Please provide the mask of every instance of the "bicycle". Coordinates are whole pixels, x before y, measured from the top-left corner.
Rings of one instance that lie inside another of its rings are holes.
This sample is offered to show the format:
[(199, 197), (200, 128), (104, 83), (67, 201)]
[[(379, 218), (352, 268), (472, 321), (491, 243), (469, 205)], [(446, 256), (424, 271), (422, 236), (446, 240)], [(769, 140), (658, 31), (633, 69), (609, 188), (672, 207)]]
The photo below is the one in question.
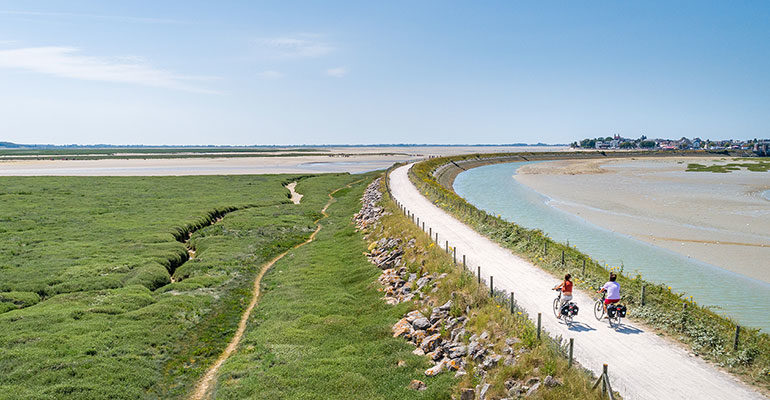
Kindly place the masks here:
[[(622, 317), (625, 313), (625, 307), (619, 304), (610, 304), (608, 306), (607, 315), (610, 327), (616, 328), (620, 325)], [(605, 310), (604, 303), (606, 296), (606, 292), (602, 292), (601, 297), (597, 298), (594, 307), (594, 314), (597, 320), (601, 321), (605, 314)], [(621, 313), (620, 307), (624, 310)]]
[[(566, 304), (562, 308), (561, 303), (562, 290), (558, 289), (554, 289), (559, 293), (553, 302), (553, 312), (557, 319), (561, 318), (567, 325), (571, 325), (573, 321), (574, 316), (577, 315), (578, 311), (577, 305), (571, 302)], [(563, 308), (567, 309), (563, 311)]]

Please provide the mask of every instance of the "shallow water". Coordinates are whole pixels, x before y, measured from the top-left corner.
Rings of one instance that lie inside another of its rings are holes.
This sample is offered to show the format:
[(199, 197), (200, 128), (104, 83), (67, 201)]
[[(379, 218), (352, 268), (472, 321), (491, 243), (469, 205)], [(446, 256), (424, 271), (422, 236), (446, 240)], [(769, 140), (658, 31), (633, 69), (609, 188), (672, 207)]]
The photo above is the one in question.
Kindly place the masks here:
[(112, 164), (104, 165), (73, 165), (62, 163), (49, 167), (43, 167), (3, 169), (4, 165), (0, 164), (0, 176), (152, 176), (175, 175), (222, 175), (243, 174), (310, 173), (341, 173), (348, 172), (354, 174), (359, 174), (382, 169), (386, 169), (396, 162), (405, 161), (404, 157), (390, 159), (317, 162), (307, 162), (300, 160), (294, 163), (271, 163), (269, 158), (261, 163), (248, 163), (239, 158), (220, 159), (219, 164), (204, 158), (197, 162), (182, 159), (183, 164), (144, 165), (140, 162), (133, 160), (125, 160), (124, 165), (116, 166)]
[(612, 266), (624, 265), (625, 273), (639, 272), (646, 280), (670, 285), (674, 291), (687, 293), (700, 304), (714, 306), (715, 310), (733, 318), (743, 325), (757, 327), (770, 332), (770, 285), (676, 253), (594, 225), (574, 215), (557, 209), (548, 205), (550, 199), (517, 182), (513, 177), (519, 167), (530, 163), (523, 162), (483, 166), (463, 172), (455, 179), (454, 188), (457, 193), (479, 208), (528, 228), (539, 228), (550, 237), (562, 243), (568, 242), (594, 259)]

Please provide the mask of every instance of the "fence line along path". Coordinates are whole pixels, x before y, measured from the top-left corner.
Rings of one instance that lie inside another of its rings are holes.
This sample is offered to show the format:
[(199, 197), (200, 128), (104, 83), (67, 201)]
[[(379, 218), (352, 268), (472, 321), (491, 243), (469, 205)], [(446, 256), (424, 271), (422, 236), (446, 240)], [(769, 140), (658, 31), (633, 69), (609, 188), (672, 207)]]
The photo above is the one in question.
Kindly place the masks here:
[(574, 338), (574, 359), (599, 377), (604, 363), (608, 364), (611, 386), (627, 399), (721, 399), (728, 400), (751, 399), (766, 399), (763, 395), (726, 373), (697, 357), (691, 356), (682, 345), (661, 337), (643, 327), (625, 320), (617, 330), (611, 329), (606, 321), (596, 321), (592, 309), (595, 300), (588, 293), (575, 290), (573, 300), (581, 309), (570, 328), (553, 317), (552, 302), (557, 293), (550, 289), (559, 283), (558, 279), (486, 238), (434, 205), (419, 193), (407, 176), (411, 164), (394, 169), (389, 176), (392, 197), (410, 213), (420, 218), (431, 231), (456, 249), (458, 256), (465, 256), (468, 268), (475, 272), (479, 266), (482, 280), (488, 282), (490, 275), (494, 277), (495, 288), (514, 293), (518, 306), (523, 308), (532, 319), (542, 312), (542, 327), (553, 336), (561, 335), (565, 340)]

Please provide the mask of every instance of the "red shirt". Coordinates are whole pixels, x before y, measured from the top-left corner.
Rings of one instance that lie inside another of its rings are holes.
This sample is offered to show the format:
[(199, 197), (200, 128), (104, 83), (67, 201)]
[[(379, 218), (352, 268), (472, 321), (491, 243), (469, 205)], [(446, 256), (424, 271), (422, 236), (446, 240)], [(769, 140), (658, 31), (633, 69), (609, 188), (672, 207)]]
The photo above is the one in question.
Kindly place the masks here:
[(571, 281), (566, 281), (566, 279), (563, 283), (563, 285), (562, 292), (566, 293), (570, 293), (572, 292), (573, 284)]

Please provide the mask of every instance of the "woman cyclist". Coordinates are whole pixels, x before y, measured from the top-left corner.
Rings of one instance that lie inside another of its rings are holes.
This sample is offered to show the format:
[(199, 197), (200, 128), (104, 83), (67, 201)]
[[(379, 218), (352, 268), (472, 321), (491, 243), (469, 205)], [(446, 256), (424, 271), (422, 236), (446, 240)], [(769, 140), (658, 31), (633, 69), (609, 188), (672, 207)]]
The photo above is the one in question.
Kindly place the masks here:
[(563, 306), (567, 303), (572, 300), (572, 292), (573, 284), (571, 280), (571, 274), (567, 273), (564, 277), (563, 282), (559, 285), (553, 288), (553, 290), (561, 290), (562, 293), (561, 302), (559, 306), (559, 315), (557, 318), (561, 319), (561, 310)]
[(619, 302), (621, 297), (620, 296), (620, 284), (616, 282), (616, 273), (610, 273), (609, 280), (597, 293), (606, 292), (605, 300), (603, 304), (605, 315), (607, 311), (607, 305)]

